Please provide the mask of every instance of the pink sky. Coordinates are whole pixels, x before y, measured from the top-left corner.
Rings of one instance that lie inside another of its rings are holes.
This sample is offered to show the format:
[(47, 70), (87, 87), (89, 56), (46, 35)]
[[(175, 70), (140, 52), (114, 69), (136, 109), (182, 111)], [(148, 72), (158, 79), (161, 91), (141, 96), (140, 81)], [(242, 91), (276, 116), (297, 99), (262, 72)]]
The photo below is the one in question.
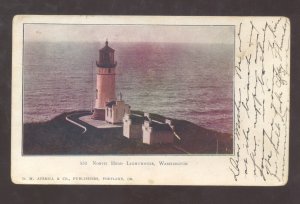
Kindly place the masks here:
[(84, 42), (105, 41), (107, 37), (109, 41), (122, 42), (176, 42), (199, 43), (222, 43), (229, 44), (234, 42), (234, 26), (172, 26), (150, 25), (73, 25), (41, 24), (25, 24), (24, 29), (25, 37), (25, 41), (45, 41), (56, 42), (67, 41)]

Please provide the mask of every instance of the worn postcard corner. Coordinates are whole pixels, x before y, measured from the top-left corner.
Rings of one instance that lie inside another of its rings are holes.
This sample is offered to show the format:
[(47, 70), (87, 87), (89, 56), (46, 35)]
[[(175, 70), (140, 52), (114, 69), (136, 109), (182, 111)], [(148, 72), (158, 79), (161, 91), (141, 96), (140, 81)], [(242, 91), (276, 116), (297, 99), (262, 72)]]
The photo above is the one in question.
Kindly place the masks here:
[(27, 16), (14, 16), (13, 25), (12, 94), (11, 175), (12, 181), (17, 184), (67, 184), (106, 185), (180, 185), (275, 186), (284, 185), (288, 182), (289, 146), (290, 81), (290, 20), (285, 17), (195, 17), (107, 16)]

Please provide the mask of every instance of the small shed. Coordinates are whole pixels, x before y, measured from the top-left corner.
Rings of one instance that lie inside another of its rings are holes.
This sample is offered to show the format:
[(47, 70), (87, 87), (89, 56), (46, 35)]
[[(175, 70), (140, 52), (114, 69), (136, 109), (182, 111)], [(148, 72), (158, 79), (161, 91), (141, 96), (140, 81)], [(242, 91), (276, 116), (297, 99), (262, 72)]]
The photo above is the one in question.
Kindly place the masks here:
[(142, 127), (143, 124), (145, 119), (143, 116), (132, 114), (125, 114), (124, 118), (123, 119), (123, 136), (124, 136), (130, 139), (142, 139), (143, 134)]
[(145, 120), (143, 126), (142, 124), (143, 138), (143, 143), (151, 145), (152, 144), (168, 144), (173, 143), (174, 139), (174, 134), (172, 129), (169, 124), (165, 123), (161, 123), (153, 121), (154, 120), (150, 121)]
[(105, 121), (112, 124), (121, 123), (123, 122), (123, 118), (125, 114), (130, 114), (130, 106), (127, 104), (121, 99), (120, 100), (112, 101), (106, 104), (105, 113)]

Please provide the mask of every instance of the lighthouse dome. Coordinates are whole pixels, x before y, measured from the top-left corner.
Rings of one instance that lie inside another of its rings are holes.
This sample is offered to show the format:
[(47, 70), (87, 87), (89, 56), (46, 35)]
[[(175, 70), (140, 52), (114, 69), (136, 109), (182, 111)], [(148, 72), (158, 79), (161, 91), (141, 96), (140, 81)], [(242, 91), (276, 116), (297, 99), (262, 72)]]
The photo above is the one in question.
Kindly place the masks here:
[(108, 42), (106, 39), (105, 46), (99, 51), (104, 52), (113, 52), (116, 51), (112, 48), (108, 46)]
[(108, 46), (108, 41), (106, 40), (105, 46), (101, 49), (99, 51), (99, 61), (97, 61), (97, 65), (98, 67), (107, 68), (113, 68), (115, 67), (117, 63), (114, 60), (114, 54), (115, 50)]

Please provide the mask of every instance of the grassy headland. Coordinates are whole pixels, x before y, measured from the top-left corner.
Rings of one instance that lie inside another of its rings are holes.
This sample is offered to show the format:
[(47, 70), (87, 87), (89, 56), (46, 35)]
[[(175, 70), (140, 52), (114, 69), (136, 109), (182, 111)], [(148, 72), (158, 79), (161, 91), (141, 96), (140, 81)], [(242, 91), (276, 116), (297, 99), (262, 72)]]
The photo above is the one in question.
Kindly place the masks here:
[[(88, 111), (73, 111), (75, 112), (64, 113), (47, 122), (35, 123), (30, 123), (24, 124), (23, 135), (23, 153), (26, 155), (40, 155), (77, 154), (186, 154), (186, 152), (194, 154), (216, 154), (217, 148), (219, 154), (231, 154), (233, 145), (232, 135), (224, 133), (220, 133), (215, 131), (206, 129), (184, 120), (180, 120), (172, 119), (176, 133), (182, 138), (179, 140), (175, 139), (174, 144), (160, 144), (150, 145), (144, 144), (139, 140), (134, 140), (123, 137), (122, 128), (108, 129), (98, 129), (85, 124), (88, 128), (87, 132), (82, 134), (83, 130), (79, 127), (72, 124), (65, 119), (67, 115), (75, 113), (84, 115)], [(151, 114), (151, 118), (160, 121), (164, 121), (165, 117), (155, 114)], [(132, 111), (135, 113), (144, 114), (140, 111)]]

